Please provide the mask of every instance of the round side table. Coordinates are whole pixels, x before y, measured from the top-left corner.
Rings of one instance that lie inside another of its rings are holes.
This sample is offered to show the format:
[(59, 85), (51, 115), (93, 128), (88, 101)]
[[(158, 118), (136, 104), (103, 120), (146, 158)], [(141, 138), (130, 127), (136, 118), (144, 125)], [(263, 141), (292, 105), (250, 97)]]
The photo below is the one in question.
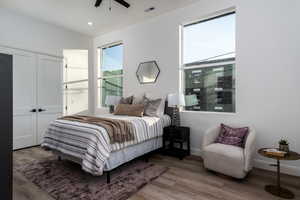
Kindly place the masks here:
[(291, 151), (283, 157), (276, 156), (272, 155), (266, 154), (265, 150), (269, 148), (263, 148), (258, 150), (258, 153), (263, 156), (269, 158), (277, 160), (277, 164), (271, 166), (276, 166), (277, 168), (277, 185), (267, 185), (265, 186), (265, 190), (275, 196), (281, 197), (287, 199), (292, 199), (296, 196), (291, 191), (285, 188), (281, 187), (280, 178), (280, 161), (283, 160), (299, 160), (300, 158), (300, 154)]

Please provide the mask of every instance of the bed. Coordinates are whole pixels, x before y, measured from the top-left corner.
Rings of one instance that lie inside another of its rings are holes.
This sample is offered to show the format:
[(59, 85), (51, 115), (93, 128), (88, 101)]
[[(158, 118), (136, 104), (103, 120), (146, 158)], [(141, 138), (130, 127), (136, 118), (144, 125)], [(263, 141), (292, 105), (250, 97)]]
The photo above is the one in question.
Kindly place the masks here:
[(92, 124), (66, 120), (62, 119), (58, 119), (50, 124), (46, 132), (43, 140), (42, 147), (49, 149), (59, 156), (59, 158), (66, 159), (80, 164), (83, 170), (96, 176), (101, 176), (105, 171), (107, 175), (107, 182), (110, 183), (110, 171), (125, 163), (162, 147), (162, 142), (163, 128), (171, 124), (171, 120), (168, 114), (160, 117), (148, 117), (150, 116), (139, 117), (125, 116), (109, 114), (95, 116), (97, 117), (128, 121), (132, 124), (134, 132), (134, 140), (111, 144), (108, 135), (107, 130), (103, 127)]

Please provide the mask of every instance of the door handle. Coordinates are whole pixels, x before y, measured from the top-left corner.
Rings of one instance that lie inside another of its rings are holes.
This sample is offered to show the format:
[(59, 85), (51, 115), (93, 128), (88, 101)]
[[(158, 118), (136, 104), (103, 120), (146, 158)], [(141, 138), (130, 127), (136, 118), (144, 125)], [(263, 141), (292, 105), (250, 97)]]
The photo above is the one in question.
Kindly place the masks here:
[(47, 110), (39, 108), (38, 111), (39, 112), (43, 112)]
[(36, 109), (32, 109), (31, 111), (30, 109), (30, 112), (34, 112), (33, 113), (38, 111)]

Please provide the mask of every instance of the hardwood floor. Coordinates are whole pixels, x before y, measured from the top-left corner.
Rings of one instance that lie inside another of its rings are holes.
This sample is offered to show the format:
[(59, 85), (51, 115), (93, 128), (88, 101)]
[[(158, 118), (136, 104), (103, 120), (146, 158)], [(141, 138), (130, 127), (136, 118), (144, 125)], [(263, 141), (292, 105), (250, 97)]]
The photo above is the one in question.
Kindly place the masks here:
[[(219, 174), (204, 169), (201, 158), (193, 156), (191, 156), (183, 160), (165, 156), (158, 154), (156, 154), (151, 157), (150, 161), (159, 165), (169, 166), (169, 170), (157, 179), (140, 190), (140, 191), (130, 198), (130, 200), (276, 200), (281, 198), (275, 197), (265, 192), (263, 187), (267, 184), (274, 184), (276, 181), (276, 173), (258, 169), (254, 169), (245, 180), (238, 180)], [(44, 192), (32, 183), (26, 180), (23, 175), (15, 171), (14, 170), (13, 196), (15, 200), (54, 200), (48, 194)], [(42, 152), (38, 150), (38, 146), (33, 148), (27, 149), (14, 152), (14, 162), (18, 162), (26, 157), (27, 159), (32, 157), (34, 159), (44, 156), (50, 152)], [(282, 175), (282, 185), (293, 191), (296, 195), (296, 199), (300, 199), (300, 177), (295, 177), (286, 175)]]

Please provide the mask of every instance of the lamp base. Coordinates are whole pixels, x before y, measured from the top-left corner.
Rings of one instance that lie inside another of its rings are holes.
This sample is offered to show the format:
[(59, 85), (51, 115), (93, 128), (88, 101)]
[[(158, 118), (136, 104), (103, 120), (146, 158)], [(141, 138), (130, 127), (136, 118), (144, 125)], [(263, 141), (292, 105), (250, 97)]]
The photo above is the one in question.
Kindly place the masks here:
[(112, 105), (110, 106), (109, 107), (109, 111), (110, 113), (114, 113), (114, 106)]
[(180, 126), (180, 118), (179, 109), (177, 106), (173, 108), (173, 115), (172, 117), (171, 126), (177, 127)]

